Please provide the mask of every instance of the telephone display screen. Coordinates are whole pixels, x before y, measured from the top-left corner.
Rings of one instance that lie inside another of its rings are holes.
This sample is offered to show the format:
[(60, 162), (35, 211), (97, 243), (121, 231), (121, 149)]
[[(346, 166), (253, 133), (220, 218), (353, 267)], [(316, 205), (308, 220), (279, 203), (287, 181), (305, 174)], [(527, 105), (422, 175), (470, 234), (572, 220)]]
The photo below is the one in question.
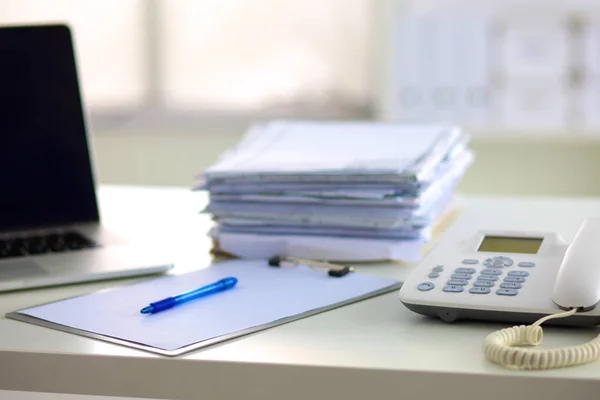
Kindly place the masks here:
[(504, 237), (494, 236), (485, 236), (478, 249), (479, 252), (513, 253), (532, 254), (536, 254), (540, 248), (543, 238)]

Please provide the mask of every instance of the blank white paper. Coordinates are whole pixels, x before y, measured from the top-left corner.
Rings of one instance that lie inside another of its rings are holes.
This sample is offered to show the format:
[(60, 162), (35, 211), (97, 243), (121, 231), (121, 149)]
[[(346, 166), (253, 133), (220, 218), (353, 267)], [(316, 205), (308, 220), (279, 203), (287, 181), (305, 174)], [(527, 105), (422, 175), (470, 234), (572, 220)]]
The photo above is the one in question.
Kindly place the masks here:
[[(209, 339), (263, 325), (318, 309), (327, 307), (397, 285), (398, 281), (353, 273), (341, 278), (333, 278), (304, 266), (292, 268), (276, 268), (267, 266), (267, 260), (235, 260), (217, 264), (205, 269), (177, 276), (167, 276), (146, 282), (56, 302), (19, 311), (20, 313), (65, 326), (166, 350), (174, 350)], [(232, 289), (199, 299), (153, 315), (143, 315), (139, 311), (149, 303), (212, 283), (228, 276), (238, 277), (238, 284)]]

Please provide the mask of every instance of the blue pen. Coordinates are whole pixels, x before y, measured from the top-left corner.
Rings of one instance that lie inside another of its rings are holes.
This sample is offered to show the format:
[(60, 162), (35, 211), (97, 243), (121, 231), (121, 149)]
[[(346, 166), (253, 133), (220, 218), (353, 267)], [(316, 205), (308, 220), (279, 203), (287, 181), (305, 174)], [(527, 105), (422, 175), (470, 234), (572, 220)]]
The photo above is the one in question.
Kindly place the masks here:
[(153, 314), (196, 299), (202, 297), (219, 292), (227, 290), (234, 287), (238, 281), (236, 277), (228, 277), (200, 288), (193, 290), (171, 297), (169, 297), (159, 301), (151, 303), (140, 311), (143, 314)]

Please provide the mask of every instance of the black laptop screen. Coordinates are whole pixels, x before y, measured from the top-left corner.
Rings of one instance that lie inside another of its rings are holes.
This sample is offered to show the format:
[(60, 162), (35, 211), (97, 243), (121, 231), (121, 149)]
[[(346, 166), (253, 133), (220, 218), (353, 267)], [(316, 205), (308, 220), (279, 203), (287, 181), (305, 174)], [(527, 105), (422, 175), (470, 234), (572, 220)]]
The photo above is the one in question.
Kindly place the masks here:
[(69, 29), (63, 26), (39, 26), (35, 27), (0, 27), (0, 230), (42, 227), (68, 223), (98, 221), (98, 215), (80, 94), (71, 38)]

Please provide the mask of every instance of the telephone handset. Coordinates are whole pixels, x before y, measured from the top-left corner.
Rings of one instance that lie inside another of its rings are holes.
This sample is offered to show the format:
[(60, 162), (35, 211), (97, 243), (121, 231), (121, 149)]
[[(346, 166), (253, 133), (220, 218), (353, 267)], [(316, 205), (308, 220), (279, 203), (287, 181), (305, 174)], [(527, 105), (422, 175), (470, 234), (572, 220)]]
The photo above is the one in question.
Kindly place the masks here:
[(594, 308), (600, 300), (600, 218), (591, 218), (584, 221), (567, 250), (557, 275), (553, 291), (552, 300), (560, 307), (566, 310), (575, 308), (586, 311)]
[(516, 326), (490, 334), (484, 341), (485, 356), (493, 362), (514, 368), (533, 369), (557, 368), (596, 360), (600, 355), (600, 336), (587, 344), (564, 349), (542, 350), (527, 348), (513, 348), (509, 346), (522, 344), (539, 345), (543, 334), (540, 325), (545, 322), (567, 325), (600, 325), (600, 248), (600, 218), (589, 218), (583, 222), (570, 245), (555, 233), (543, 232), (481, 231), (463, 242), (442, 244), (432, 257), (436, 262), (423, 263), (416, 268), (400, 289), (399, 296), (402, 303), (408, 308), (420, 314), (437, 317), (447, 322), (463, 319), (488, 320), (533, 324)]

